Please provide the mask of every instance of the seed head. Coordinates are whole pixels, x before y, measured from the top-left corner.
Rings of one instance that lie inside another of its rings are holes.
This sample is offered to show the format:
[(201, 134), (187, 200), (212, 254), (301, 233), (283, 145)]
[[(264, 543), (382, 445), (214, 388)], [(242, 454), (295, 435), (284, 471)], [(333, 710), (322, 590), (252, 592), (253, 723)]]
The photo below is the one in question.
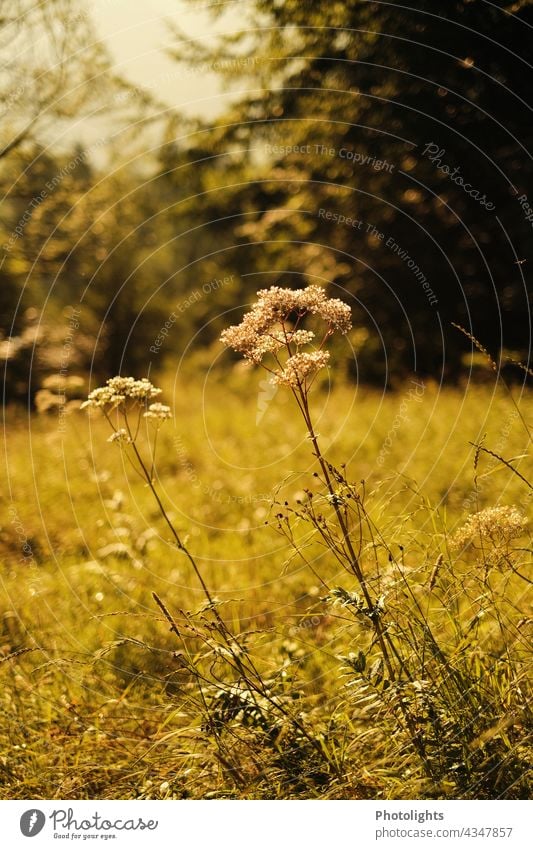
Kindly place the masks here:
[(508, 546), (511, 540), (524, 534), (528, 524), (526, 517), (513, 505), (487, 508), (470, 516), (463, 526), (459, 528), (451, 538), (451, 542), (454, 547), (460, 549), (465, 547), (489, 544), (492, 548), (500, 551)]

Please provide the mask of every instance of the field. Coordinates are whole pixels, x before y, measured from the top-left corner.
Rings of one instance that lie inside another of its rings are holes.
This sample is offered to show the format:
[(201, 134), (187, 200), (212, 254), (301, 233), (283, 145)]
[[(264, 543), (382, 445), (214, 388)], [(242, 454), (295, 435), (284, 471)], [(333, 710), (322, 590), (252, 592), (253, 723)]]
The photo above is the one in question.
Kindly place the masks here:
[[(402, 658), (396, 679), (383, 668), (374, 618), (355, 595), (356, 580), (302, 516), (300, 506), (313, 490), (327, 512), (333, 503), (320, 493), (317, 462), (293, 398), (283, 386), (273, 395), (255, 373), (239, 367), (209, 373), (203, 382), (186, 376), (160, 382), (174, 417), (159, 432), (155, 484), (169, 517), (198, 566), (216, 604), (209, 607), (186, 555), (177, 549), (150, 489), (127, 461), (127, 451), (108, 441), (109, 427), (101, 415), (72, 411), (65, 419), (8, 409), (0, 555), (2, 561), (0, 771), (1, 798), (523, 798), (529, 787), (531, 721), (527, 690), (528, 568), (527, 534), (490, 533), (480, 546), (452, 546), (454, 534), (476, 511), (515, 504), (522, 515), (529, 512), (527, 421), (531, 421), (531, 397), (485, 384), (448, 388), (412, 381), (385, 395), (363, 387), (323, 385), (312, 392), (312, 411), (323, 452), (361, 495), (365, 513), (360, 542), (360, 563), (372, 586), (380, 587), (387, 640)], [(248, 692), (239, 656), (257, 684)], [(470, 445), (481, 443), (514, 467)], [(466, 696), (458, 710), (456, 688)]]

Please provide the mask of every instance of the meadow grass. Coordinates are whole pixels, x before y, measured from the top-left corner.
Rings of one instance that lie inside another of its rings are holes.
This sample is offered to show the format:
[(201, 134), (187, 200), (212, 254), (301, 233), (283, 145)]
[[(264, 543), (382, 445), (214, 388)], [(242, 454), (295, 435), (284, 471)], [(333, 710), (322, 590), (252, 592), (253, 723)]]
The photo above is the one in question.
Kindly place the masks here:
[[(175, 416), (160, 432), (156, 470), (157, 484), (168, 513), (201, 568), (230, 632), (238, 636), (267, 686), (265, 700), (243, 697), (219, 665), (221, 654), (193, 571), (171, 540), (149, 489), (107, 440), (108, 427), (101, 417), (72, 413), (60, 429), (56, 418), (8, 411), (6, 435), (7, 478), (3, 487), (1, 648), (2, 704), (0, 773), (2, 798), (484, 798), (522, 796), (527, 792), (531, 726), (527, 706), (528, 554), (524, 537), (515, 544), (508, 569), (495, 569), (487, 580), (477, 555), (451, 549), (450, 536), (475, 512), (496, 505), (515, 505), (528, 514), (531, 489), (504, 464), (473, 449), (481, 440), (527, 477), (527, 434), (510, 396), (489, 384), (456, 389), (410, 383), (385, 396), (364, 387), (321, 385), (311, 402), (323, 449), (365, 493), (365, 509), (378, 533), (373, 545), (366, 543), (362, 558), (377, 567), (398, 629), (393, 637), (423, 653), (421, 674), (399, 693), (380, 669), (368, 626), (332, 588), (354, 591), (353, 580), (294, 513), (290, 517), (291, 546), (283, 522), (315, 482), (316, 464), (290, 395), (280, 389), (265, 405), (259, 376), (238, 366), (229, 374), (211, 373), (182, 387), (163, 380), (164, 396)], [(448, 711), (456, 695), (445, 696), (446, 687), (465, 688), (480, 719), (474, 730)], [(394, 706), (405, 702), (431, 763), (425, 768)], [(409, 627), (414, 603), (430, 626), (431, 636)], [(155, 592), (185, 635), (179, 640), (152, 596)], [(517, 399), (522, 417), (531, 420), (529, 395)], [(198, 675), (205, 677), (206, 712), (198, 701)], [(270, 700), (294, 719), (272, 718)], [(467, 770), (463, 765), (465, 745), (472, 756)]]

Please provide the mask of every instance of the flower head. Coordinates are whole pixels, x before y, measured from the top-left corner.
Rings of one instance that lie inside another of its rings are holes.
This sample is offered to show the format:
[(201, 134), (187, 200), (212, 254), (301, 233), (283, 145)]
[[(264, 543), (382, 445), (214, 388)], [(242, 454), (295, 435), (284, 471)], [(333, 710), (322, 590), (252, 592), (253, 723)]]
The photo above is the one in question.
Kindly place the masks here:
[[(337, 299), (327, 297), (324, 289), (313, 284), (304, 289), (294, 290), (274, 286), (258, 292), (258, 299), (239, 325), (230, 326), (221, 335), (221, 342), (241, 354), (252, 363), (261, 364), (266, 354), (274, 355), (278, 368), (271, 369), (273, 382), (290, 386), (308, 387), (307, 380), (328, 364), (329, 354), (321, 349), (305, 353), (301, 348), (312, 343), (315, 337), (314, 333), (299, 326), (301, 321), (308, 315), (316, 316), (324, 322), (326, 326), (320, 348), (328, 337), (336, 331), (346, 334), (351, 329), (351, 311), (348, 305)], [(287, 355), (284, 364), (279, 360), (282, 350)]]
[(286, 363), (284, 368), (273, 376), (272, 382), (276, 384), (291, 386), (296, 386), (304, 384), (307, 379), (315, 375), (318, 370), (326, 366), (329, 361), (329, 353), (324, 351), (317, 351), (309, 353), (298, 353), (289, 358)]
[(116, 442), (124, 444), (130, 444), (132, 440), (124, 428), (120, 428), (112, 433), (107, 441), (111, 443)]
[(508, 553), (511, 540), (523, 535), (527, 528), (528, 524), (526, 517), (513, 505), (487, 508), (470, 516), (463, 526), (459, 528), (451, 538), (451, 545), (457, 549), (470, 548), (487, 549), (484, 551), (485, 559), (489, 562), (498, 562), (502, 556)]
[(147, 411), (143, 414), (145, 418), (159, 420), (163, 421), (171, 418), (171, 411), (169, 406), (158, 403), (154, 403), (149, 406)]
[(102, 408), (108, 411), (118, 406), (128, 400), (139, 402), (151, 400), (161, 394), (162, 390), (156, 387), (146, 378), (137, 380), (132, 377), (118, 377), (108, 379), (105, 386), (94, 389), (89, 395), (87, 400), (81, 404), (81, 408)]

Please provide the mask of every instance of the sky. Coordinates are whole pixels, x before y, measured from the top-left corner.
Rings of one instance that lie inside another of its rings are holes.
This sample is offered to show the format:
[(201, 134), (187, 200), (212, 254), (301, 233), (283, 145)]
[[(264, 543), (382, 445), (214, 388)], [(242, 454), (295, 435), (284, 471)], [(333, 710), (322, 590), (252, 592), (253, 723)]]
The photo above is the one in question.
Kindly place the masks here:
[(89, 5), (100, 38), (107, 46), (115, 62), (117, 71), (132, 80), (135, 85), (142, 86), (169, 104), (192, 116), (215, 117), (226, 107), (228, 95), (224, 95), (217, 75), (212, 73), (193, 73), (185, 68), (180, 71), (179, 66), (164, 54), (164, 46), (173, 44), (171, 36), (166, 28), (165, 21), (170, 20), (176, 24), (192, 38), (208, 39), (213, 32), (237, 28), (243, 21), (237, 10), (238, 2), (228, 2), (229, 9), (222, 20), (214, 22), (207, 11), (209, 3), (197, 4), (194, 8), (185, 0), (91, 0)]

